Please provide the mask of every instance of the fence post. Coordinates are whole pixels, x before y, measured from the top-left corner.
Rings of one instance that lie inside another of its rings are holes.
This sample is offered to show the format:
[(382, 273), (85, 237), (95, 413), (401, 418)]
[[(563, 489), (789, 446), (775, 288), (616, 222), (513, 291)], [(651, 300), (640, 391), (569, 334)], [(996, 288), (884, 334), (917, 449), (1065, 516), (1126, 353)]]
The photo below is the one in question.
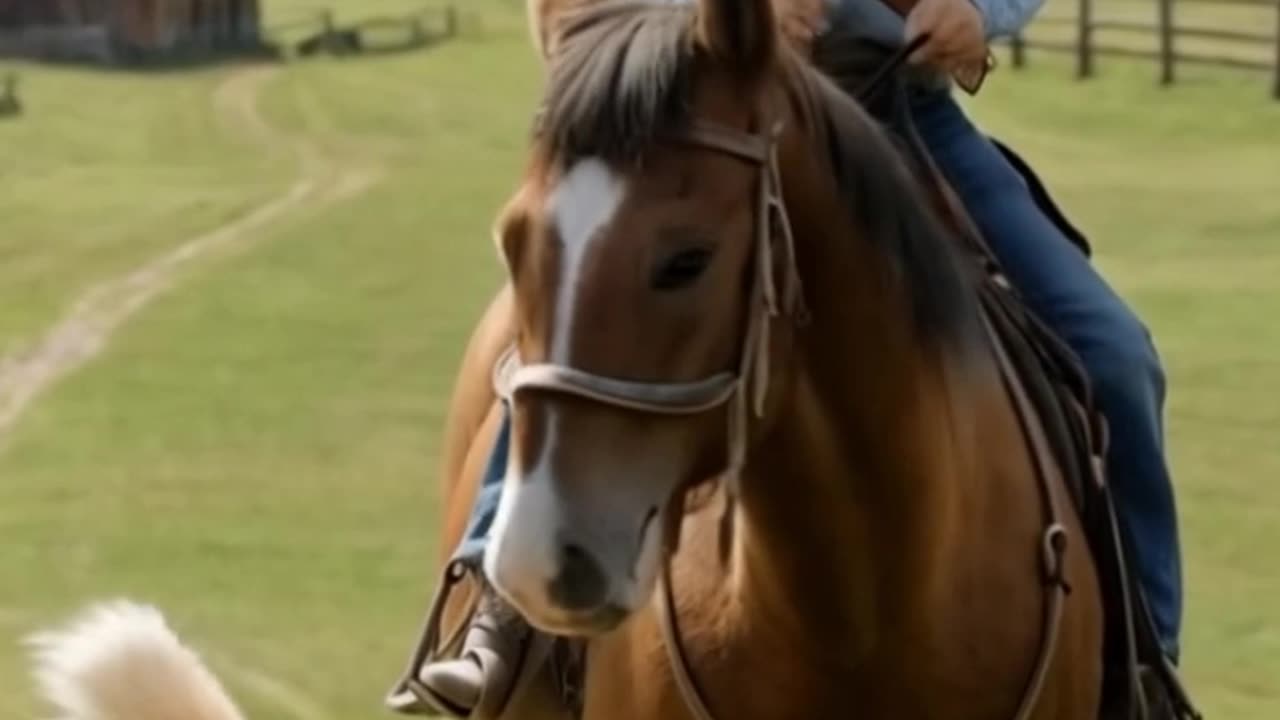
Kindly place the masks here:
[(1175, 47), (1174, 0), (1159, 0), (1158, 6), (1159, 22), (1161, 71), (1160, 83), (1167, 86), (1173, 84), (1175, 80), (1175, 62), (1176, 58)]
[(1094, 62), (1092, 41), (1093, 25), (1092, 13), (1093, 7), (1092, 0), (1079, 0), (1077, 50), (1077, 78), (1087, 78), (1094, 75)]
[(456, 7), (451, 4), (445, 7), (444, 12), (444, 33), (446, 37), (453, 37), (457, 35), (459, 30), (459, 24)]
[(1280, 101), (1280, 0), (1277, 0), (1276, 5), (1275, 54), (1273, 97)]
[(325, 9), (320, 11), (320, 19), (322, 26), (323, 45), (325, 50), (330, 52), (336, 47), (336, 32), (334, 14), (331, 9)]
[(410, 17), (409, 21), (411, 32), (411, 44), (415, 46), (423, 44), (427, 39), (427, 33), (425, 28), (423, 15), (417, 14)]
[(1017, 32), (1012, 35), (1010, 39), (1011, 59), (1013, 68), (1024, 68), (1026, 61), (1025, 55), (1026, 47), (1025, 39), (1021, 32)]

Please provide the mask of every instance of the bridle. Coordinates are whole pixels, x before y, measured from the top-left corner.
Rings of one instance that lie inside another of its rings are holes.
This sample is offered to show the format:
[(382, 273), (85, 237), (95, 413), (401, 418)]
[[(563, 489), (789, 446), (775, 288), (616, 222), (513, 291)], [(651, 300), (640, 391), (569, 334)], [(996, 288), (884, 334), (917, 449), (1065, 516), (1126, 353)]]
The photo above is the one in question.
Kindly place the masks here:
[[(520, 364), (515, 348), (509, 349), (494, 369), (494, 383), (498, 396), (509, 402), (522, 390), (538, 390), (574, 396), (617, 408), (657, 415), (696, 415), (728, 405), (728, 456), (725, 477), (731, 507), (738, 479), (746, 461), (750, 416), (763, 417), (769, 382), (770, 322), (785, 313), (801, 326), (808, 322), (794, 248), (794, 239), (782, 197), (777, 150), (784, 126), (780, 121), (764, 125), (764, 130), (754, 133), (696, 120), (670, 139), (674, 142), (728, 155), (759, 168), (754, 236), (754, 278), (749, 298), (747, 328), (742, 340), (737, 368), (690, 382), (644, 382), (604, 376), (559, 363)], [(661, 628), (674, 676), (685, 703), (698, 720), (715, 720), (695, 682), (676, 618), (675, 599), (671, 581), (671, 564), (678, 545), (678, 529), (665, 540), (659, 586)], [(781, 289), (775, 279), (775, 257), (780, 253), (785, 264)]]
[[(764, 131), (754, 133), (696, 120), (669, 139), (673, 142), (725, 154), (759, 168), (754, 235), (755, 264), (747, 324), (736, 368), (715, 373), (692, 382), (646, 382), (605, 376), (558, 363), (521, 364), (516, 347), (508, 348), (495, 366), (492, 379), (497, 396), (509, 404), (521, 391), (541, 391), (573, 396), (616, 408), (662, 416), (691, 416), (728, 406), (728, 460), (726, 466), (730, 497), (736, 495), (735, 480), (745, 464), (750, 416), (763, 417), (769, 380), (770, 322), (785, 312), (801, 325), (807, 322), (794, 249), (793, 237), (782, 200), (777, 150), (783, 127), (781, 123), (767, 124)], [(388, 702), (403, 704), (411, 696), (425, 702), (431, 695), (415, 678), (416, 669), (462, 641), (463, 630), (471, 621), (472, 610), (449, 638), (441, 638), (439, 628), (448, 596), (469, 570), (464, 563), (456, 560), (447, 565), (407, 671), (388, 697)], [(712, 720), (692, 677), (674, 616), (673, 606), (664, 611), (663, 633), (683, 695), (702, 720)], [(678, 543), (678, 533), (667, 533), (660, 584), (669, 607), (675, 602), (670, 582), (670, 564)], [(775, 258), (780, 253), (786, 266), (781, 289), (775, 280)]]
[[(494, 370), (494, 384), (499, 397), (509, 401), (521, 390), (539, 390), (571, 395), (618, 408), (660, 415), (696, 415), (730, 403), (728, 476), (735, 477), (745, 461), (749, 415), (763, 416), (769, 381), (770, 322), (785, 312), (803, 326), (808, 321), (795, 254), (794, 239), (782, 197), (777, 148), (785, 125), (781, 122), (764, 122), (755, 133), (697, 119), (670, 138), (674, 142), (724, 154), (758, 167), (755, 239), (755, 276), (750, 297), (748, 321), (736, 370), (718, 372), (701, 380), (689, 382), (644, 382), (603, 376), (555, 362), (521, 365), (514, 347), (501, 358)], [(858, 92), (864, 97), (877, 91), (928, 37), (922, 36), (895, 52)], [(782, 253), (784, 287), (776, 287), (774, 261), (776, 252)]]
[[(768, 388), (771, 322), (784, 313), (803, 325), (807, 321), (794, 250), (793, 237), (781, 195), (777, 150), (783, 127), (782, 123), (770, 123), (763, 132), (752, 133), (709, 122), (695, 121), (671, 138), (673, 142), (729, 155), (759, 168), (754, 236), (754, 279), (749, 299), (747, 328), (742, 340), (737, 367), (691, 382), (652, 382), (621, 379), (592, 373), (572, 366), (546, 362), (522, 366), (514, 347), (508, 350), (495, 367), (494, 383), (498, 396), (509, 401), (522, 391), (537, 390), (578, 397), (617, 408), (657, 415), (696, 415), (728, 405), (729, 412), (727, 477), (736, 477), (745, 462), (750, 416), (763, 417)], [(775, 279), (775, 259), (779, 254), (784, 264), (782, 288)]]

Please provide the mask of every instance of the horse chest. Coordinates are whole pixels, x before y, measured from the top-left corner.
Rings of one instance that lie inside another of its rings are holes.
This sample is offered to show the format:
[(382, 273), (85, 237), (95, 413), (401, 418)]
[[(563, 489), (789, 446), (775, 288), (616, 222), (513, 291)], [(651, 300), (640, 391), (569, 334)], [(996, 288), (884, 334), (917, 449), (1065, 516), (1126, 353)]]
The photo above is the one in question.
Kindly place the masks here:
[[(715, 720), (809, 720), (835, 717), (862, 720), (930, 720), (943, 717), (967, 720), (1010, 720), (1021, 694), (1022, 667), (996, 670), (987, 662), (967, 663), (955, 656), (903, 645), (902, 651), (857, 661), (843, 656), (837, 638), (830, 645), (817, 652), (776, 643), (736, 647), (729, 643), (690, 643), (691, 671)], [(595, 644), (591, 652), (594, 672), (588, 686), (585, 720), (699, 720), (680, 691), (658, 637), (641, 634), (626, 640)], [(1077, 717), (1047, 708), (1043, 717)]]

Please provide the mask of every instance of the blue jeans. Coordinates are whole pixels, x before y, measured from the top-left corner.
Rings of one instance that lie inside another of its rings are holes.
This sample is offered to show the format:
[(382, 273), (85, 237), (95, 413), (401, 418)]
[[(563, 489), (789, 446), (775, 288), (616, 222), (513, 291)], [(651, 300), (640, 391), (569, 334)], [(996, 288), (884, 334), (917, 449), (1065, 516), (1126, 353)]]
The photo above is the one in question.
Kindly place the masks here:
[(502, 416), (499, 431), (485, 469), (462, 542), (451, 558), (477, 570), (481, 565), (486, 543), (500, 502), (510, 445), (510, 408), (504, 400), (500, 409)]
[(1179, 540), (1174, 493), (1165, 459), (1162, 415), (1166, 380), (1150, 335), (1143, 323), (1096, 271), (1089, 261), (1037, 207), (1023, 179), (985, 135), (974, 126), (948, 92), (917, 91), (911, 98), (911, 108), (918, 130), (936, 162), (1032, 311), (1075, 351), (1090, 378), (1101, 413), (1107, 418), (1111, 442), (1106, 462), (1117, 512), (1133, 540), (1135, 561), (1162, 645), (1171, 658), (1177, 659), (1182, 609), (1182, 585)]
[[(1146, 327), (1098, 274), (1087, 259), (1038, 208), (1020, 175), (966, 116), (947, 92), (931, 92), (914, 95), (911, 107), (921, 136), (1008, 274), (1036, 314), (1073, 348), (1090, 376), (1101, 411), (1108, 419), (1112, 442), (1107, 460), (1118, 512), (1134, 539), (1134, 554), (1162, 644), (1172, 659), (1177, 657), (1182, 606), (1179, 543), (1174, 496), (1163, 452), (1162, 408), (1166, 384), (1160, 363)], [(478, 564), (500, 498), (509, 444), (509, 410), (504, 406), (503, 424), (478, 496), (465, 541), (455, 557)]]

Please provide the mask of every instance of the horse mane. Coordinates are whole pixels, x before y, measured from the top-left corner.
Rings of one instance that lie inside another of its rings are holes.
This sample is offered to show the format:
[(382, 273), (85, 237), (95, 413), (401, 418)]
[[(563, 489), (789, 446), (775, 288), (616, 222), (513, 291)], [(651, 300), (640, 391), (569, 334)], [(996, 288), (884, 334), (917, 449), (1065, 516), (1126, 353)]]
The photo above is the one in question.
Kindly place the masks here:
[[(696, 58), (694, 4), (657, 0), (607, 0), (568, 14), (559, 25), (540, 122), (540, 139), (553, 160), (564, 163), (591, 155), (622, 166), (635, 167), (646, 149), (683, 128), (689, 121)], [(961, 346), (978, 336), (978, 305), (974, 284), (963, 270), (956, 243), (942, 226), (886, 134), (854, 99), (805, 58), (782, 49), (783, 77), (811, 130), (828, 148), (824, 162), (829, 165), (854, 221), (863, 229), (867, 240), (883, 251), (908, 296), (921, 337)]]
[(694, 13), (692, 4), (633, 0), (608, 0), (568, 12), (553, 31), (558, 38), (550, 60), (550, 76), (540, 125), (553, 157), (565, 160), (586, 156), (597, 156), (618, 164), (631, 164), (663, 134), (679, 129), (689, 118), (687, 100), (691, 95)]
[(826, 158), (850, 214), (867, 239), (887, 255), (909, 296), (921, 336), (965, 347), (981, 334), (975, 276), (965, 271), (959, 242), (945, 227), (889, 136), (850, 94), (806, 60), (794, 58), (787, 68), (815, 135), (826, 140)]

